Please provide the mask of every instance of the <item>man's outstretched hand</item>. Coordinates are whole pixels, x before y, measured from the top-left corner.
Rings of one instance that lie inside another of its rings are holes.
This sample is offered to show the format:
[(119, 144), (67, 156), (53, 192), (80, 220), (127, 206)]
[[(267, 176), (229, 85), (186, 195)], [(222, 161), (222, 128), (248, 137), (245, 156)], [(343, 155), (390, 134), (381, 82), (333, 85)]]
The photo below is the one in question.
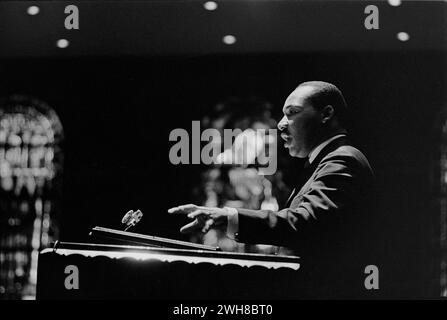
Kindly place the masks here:
[(217, 225), (221, 223), (226, 221), (229, 214), (227, 210), (222, 208), (207, 207), (201, 206), (197, 206), (193, 204), (189, 204), (176, 207), (170, 208), (167, 213), (174, 214), (186, 214), (189, 218), (195, 220), (187, 224), (180, 229), (180, 233), (189, 233), (201, 230), (202, 233), (206, 233), (213, 225)]

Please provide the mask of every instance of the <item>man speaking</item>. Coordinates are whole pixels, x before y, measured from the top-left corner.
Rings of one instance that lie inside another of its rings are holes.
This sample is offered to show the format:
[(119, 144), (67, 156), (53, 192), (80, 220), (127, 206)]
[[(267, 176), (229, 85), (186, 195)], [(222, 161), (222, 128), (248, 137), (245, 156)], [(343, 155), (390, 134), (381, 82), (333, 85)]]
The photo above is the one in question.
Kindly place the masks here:
[[(365, 156), (357, 149), (350, 144), (346, 128), (347, 105), (341, 92), (335, 85), (320, 81), (308, 81), (300, 84), (286, 99), (283, 109), (283, 117), (278, 125), (285, 146), (292, 157), (307, 158), (306, 164), (284, 209), (277, 212), (266, 210), (252, 210), (237, 208), (215, 208), (198, 206), (191, 204), (171, 208), (167, 212), (185, 214), (193, 221), (181, 228), (181, 232), (186, 233), (200, 230), (205, 233), (214, 225), (227, 224), (227, 236), (239, 242), (285, 246), (294, 250), (302, 259), (303, 269), (311, 274), (315, 271), (318, 276), (331, 274), (329, 281), (334, 285), (338, 281), (340, 285), (353, 279), (357, 280), (364, 276), (362, 266), (375, 263), (366, 259), (368, 249), (364, 246), (367, 241), (368, 219), (370, 219), (371, 195), (373, 183), (373, 172)], [(349, 279), (348, 272), (358, 273)], [(339, 279), (333, 279), (334, 275), (340, 272)], [(363, 286), (363, 282), (354, 285)]]

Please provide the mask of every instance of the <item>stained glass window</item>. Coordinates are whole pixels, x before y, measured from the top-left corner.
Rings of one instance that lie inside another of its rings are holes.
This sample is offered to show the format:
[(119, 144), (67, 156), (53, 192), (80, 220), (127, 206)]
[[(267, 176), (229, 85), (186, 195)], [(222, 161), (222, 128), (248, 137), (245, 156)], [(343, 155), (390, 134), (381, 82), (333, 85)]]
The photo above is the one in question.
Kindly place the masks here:
[(440, 150), (439, 183), (440, 188), (439, 199), (439, 207), (440, 211), (439, 220), (439, 233), (440, 257), (440, 275), (441, 297), (447, 297), (447, 122), (445, 122), (442, 128), (442, 134), (441, 139)]
[(0, 104), (0, 287), (0, 299), (35, 299), (37, 276), (37, 260), (39, 250), (47, 246), (58, 236), (57, 219), (57, 214), (59, 210), (59, 197), (63, 159), (61, 148), (61, 143), (63, 139), (63, 132), (60, 120), (54, 111), (46, 104), (35, 99), (23, 96), (14, 96), (4, 100)]

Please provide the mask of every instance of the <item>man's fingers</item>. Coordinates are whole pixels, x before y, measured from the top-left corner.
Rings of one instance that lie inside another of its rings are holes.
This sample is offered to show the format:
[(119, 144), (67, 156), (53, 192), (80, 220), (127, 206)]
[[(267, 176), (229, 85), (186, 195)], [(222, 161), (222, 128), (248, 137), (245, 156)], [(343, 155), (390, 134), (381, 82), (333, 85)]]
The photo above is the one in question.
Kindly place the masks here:
[(196, 219), (192, 222), (184, 226), (180, 229), (180, 232), (185, 234), (201, 230), (202, 234), (208, 232), (210, 228), (214, 225), (214, 220), (210, 219), (206, 220), (198, 218), (199, 219)]
[(202, 233), (204, 233), (208, 232), (210, 228), (214, 225), (214, 220), (212, 219), (210, 219), (205, 222), (205, 226), (202, 229)]
[(193, 204), (186, 204), (188, 205), (183, 205), (175, 207), (168, 209), (168, 213), (173, 214), (187, 214), (188, 218), (195, 220), (180, 228), (180, 233), (189, 233), (194, 232), (200, 230), (205, 233), (209, 230), (214, 223), (213, 219), (209, 219), (212, 212), (209, 208), (201, 206), (197, 206)]
[(198, 230), (203, 228), (205, 224), (204, 220), (196, 219), (194, 221), (182, 227), (180, 230), (181, 233), (190, 233)]
[(193, 204), (186, 204), (188, 205), (183, 205), (175, 207), (168, 209), (168, 213), (172, 214), (183, 213), (181, 214), (186, 214), (191, 212), (197, 209), (197, 206)]
[(197, 218), (207, 218), (209, 216), (209, 212), (201, 209), (198, 209), (188, 214), (188, 218), (192, 219)]

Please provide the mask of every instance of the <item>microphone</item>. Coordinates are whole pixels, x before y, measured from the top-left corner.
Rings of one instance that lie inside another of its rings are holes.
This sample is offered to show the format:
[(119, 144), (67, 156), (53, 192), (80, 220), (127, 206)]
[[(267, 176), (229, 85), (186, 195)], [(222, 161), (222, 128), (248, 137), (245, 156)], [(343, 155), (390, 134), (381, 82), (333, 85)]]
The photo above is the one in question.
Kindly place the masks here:
[(125, 231), (134, 226), (141, 221), (142, 217), (143, 217), (143, 213), (138, 209), (137, 211), (129, 210), (124, 216), (121, 222), (127, 227), (123, 230)]

